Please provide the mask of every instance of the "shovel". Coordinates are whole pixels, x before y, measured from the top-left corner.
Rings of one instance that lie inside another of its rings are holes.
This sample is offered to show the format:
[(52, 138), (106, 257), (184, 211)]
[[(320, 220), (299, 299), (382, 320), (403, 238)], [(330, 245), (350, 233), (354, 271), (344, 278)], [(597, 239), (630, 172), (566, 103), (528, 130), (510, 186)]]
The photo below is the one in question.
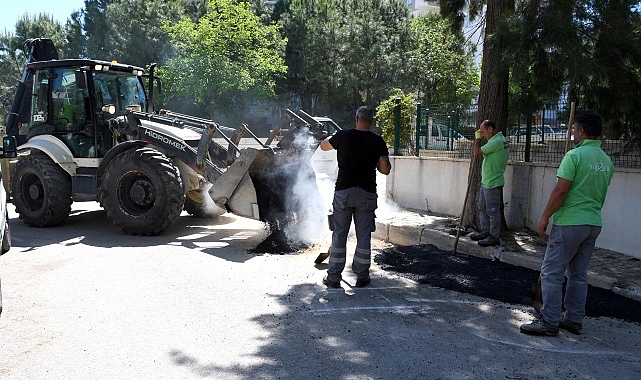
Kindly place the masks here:
[(314, 263), (316, 264), (320, 264), (330, 256), (330, 248), (325, 252), (321, 252), (315, 260)]
[(530, 284), (530, 290), (531, 304), (537, 313), (539, 312), (543, 305), (541, 285), (541, 277), (539, 276), (538, 282)]

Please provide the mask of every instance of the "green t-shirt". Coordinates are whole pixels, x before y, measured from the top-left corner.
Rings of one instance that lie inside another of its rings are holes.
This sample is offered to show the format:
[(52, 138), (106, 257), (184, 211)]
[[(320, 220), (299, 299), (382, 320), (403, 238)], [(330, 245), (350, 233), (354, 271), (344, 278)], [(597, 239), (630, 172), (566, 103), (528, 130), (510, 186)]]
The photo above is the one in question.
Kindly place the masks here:
[(562, 205), (554, 214), (552, 220), (554, 224), (563, 226), (574, 225), (585, 225), (602, 226), (601, 210), (605, 200), (608, 188), (614, 171), (614, 167), (611, 160), (601, 148), (599, 140), (586, 139), (581, 142), (564, 156), (557, 172), (558, 177), (572, 182), (570, 189)]
[(502, 132), (499, 132), (489, 139), (486, 144), (481, 147), (484, 157), (482, 164), (481, 177), (481, 184), (484, 188), (489, 189), (495, 188), (504, 185), (505, 181), (504, 177), (504, 173), (509, 157), (509, 141), (503, 136)]

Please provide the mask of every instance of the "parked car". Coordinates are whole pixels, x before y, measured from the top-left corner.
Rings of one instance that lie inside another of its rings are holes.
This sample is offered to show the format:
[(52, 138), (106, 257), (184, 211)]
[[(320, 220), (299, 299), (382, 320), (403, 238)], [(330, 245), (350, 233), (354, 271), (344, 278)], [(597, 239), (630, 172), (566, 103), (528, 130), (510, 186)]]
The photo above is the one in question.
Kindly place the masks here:
[[(338, 175), (337, 150), (322, 151), (319, 146), (310, 158), (310, 162), (312, 167), (317, 174), (323, 174), (335, 179)], [(331, 118), (325, 117), (314, 117), (315, 120), (321, 123), (330, 136), (343, 129), (339, 125), (334, 122)]]
[[(565, 140), (565, 134), (561, 134), (558, 130), (553, 129), (550, 125), (532, 125), (530, 133), (532, 143), (533, 142), (540, 142), (543, 135), (543, 141), (550, 140)], [(526, 137), (527, 127), (524, 125), (519, 125), (513, 127), (509, 129), (507, 137), (513, 142), (526, 142)]]
[(11, 247), (11, 239), (9, 223), (9, 219), (7, 205), (7, 193), (4, 187), (5, 186), (0, 175), (0, 226), (2, 226), (0, 233), (0, 254), (3, 254), (9, 251)]
[[(0, 174), (0, 226), (3, 226), (0, 230), (0, 254), (3, 254), (9, 251), (11, 247), (11, 240), (9, 222), (8, 212), (7, 207), (7, 193), (4, 187), (2, 180), (2, 176)], [(2, 301), (1, 280), (0, 283), (0, 315), (2, 312)]]
[[(1, 172), (0, 175), (0, 250), (0, 254), (3, 254), (9, 251), (11, 247), (11, 237), (10, 232), (8, 211), (7, 206), (8, 194), (3, 182)], [(12, 136), (5, 136), (2, 141), (2, 153), (0, 153), (0, 159), (7, 158), (15, 158), (17, 154), (16, 138)], [(1, 282), (0, 285), (0, 315), (2, 312), (2, 299)]]
[(449, 150), (454, 148), (454, 141), (468, 141), (468, 139), (458, 132), (455, 128), (439, 123), (432, 122), (431, 134), (423, 135), (419, 136), (419, 145), (421, 149), (442, 150)]

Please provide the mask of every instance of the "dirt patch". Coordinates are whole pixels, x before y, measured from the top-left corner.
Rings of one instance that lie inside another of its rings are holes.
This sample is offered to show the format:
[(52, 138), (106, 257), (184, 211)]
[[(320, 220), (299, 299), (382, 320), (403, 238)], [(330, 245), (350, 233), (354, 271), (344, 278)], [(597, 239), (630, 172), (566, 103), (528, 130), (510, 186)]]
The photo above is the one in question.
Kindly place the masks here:
[[(512, 304), (530, 305), (530, 284), (537, 281), (540, 272), (525, 268), (511, 265), (503, 262), (490, 260), (442, 250), (433, 245), (424, 244), (412, 246), (387, 248), (375, 255), (374, 260), (384, 270), (392, 272), (420, 283), (461, 292)], [(590, 317), (611, 317), (641, 323), (641, 303), (600, 288), (589, 286), (586, 308), (586, 315)]]

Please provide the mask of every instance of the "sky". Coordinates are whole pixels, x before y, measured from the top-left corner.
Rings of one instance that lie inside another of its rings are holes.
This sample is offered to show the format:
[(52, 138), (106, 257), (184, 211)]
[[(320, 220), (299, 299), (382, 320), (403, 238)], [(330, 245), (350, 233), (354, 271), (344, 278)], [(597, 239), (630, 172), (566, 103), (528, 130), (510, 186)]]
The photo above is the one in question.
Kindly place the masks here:
[(6, 30), (12, 33), (15, 33), (15, 24), (26, 12), (31, 16), (41, 13), (46, 13), (53, 16), (54, 20), (60, 22), (64, 27), (67, 19), (73, 11), (78, 10), (84, 7), (84, 0), (0, 0), (0, 33)]

